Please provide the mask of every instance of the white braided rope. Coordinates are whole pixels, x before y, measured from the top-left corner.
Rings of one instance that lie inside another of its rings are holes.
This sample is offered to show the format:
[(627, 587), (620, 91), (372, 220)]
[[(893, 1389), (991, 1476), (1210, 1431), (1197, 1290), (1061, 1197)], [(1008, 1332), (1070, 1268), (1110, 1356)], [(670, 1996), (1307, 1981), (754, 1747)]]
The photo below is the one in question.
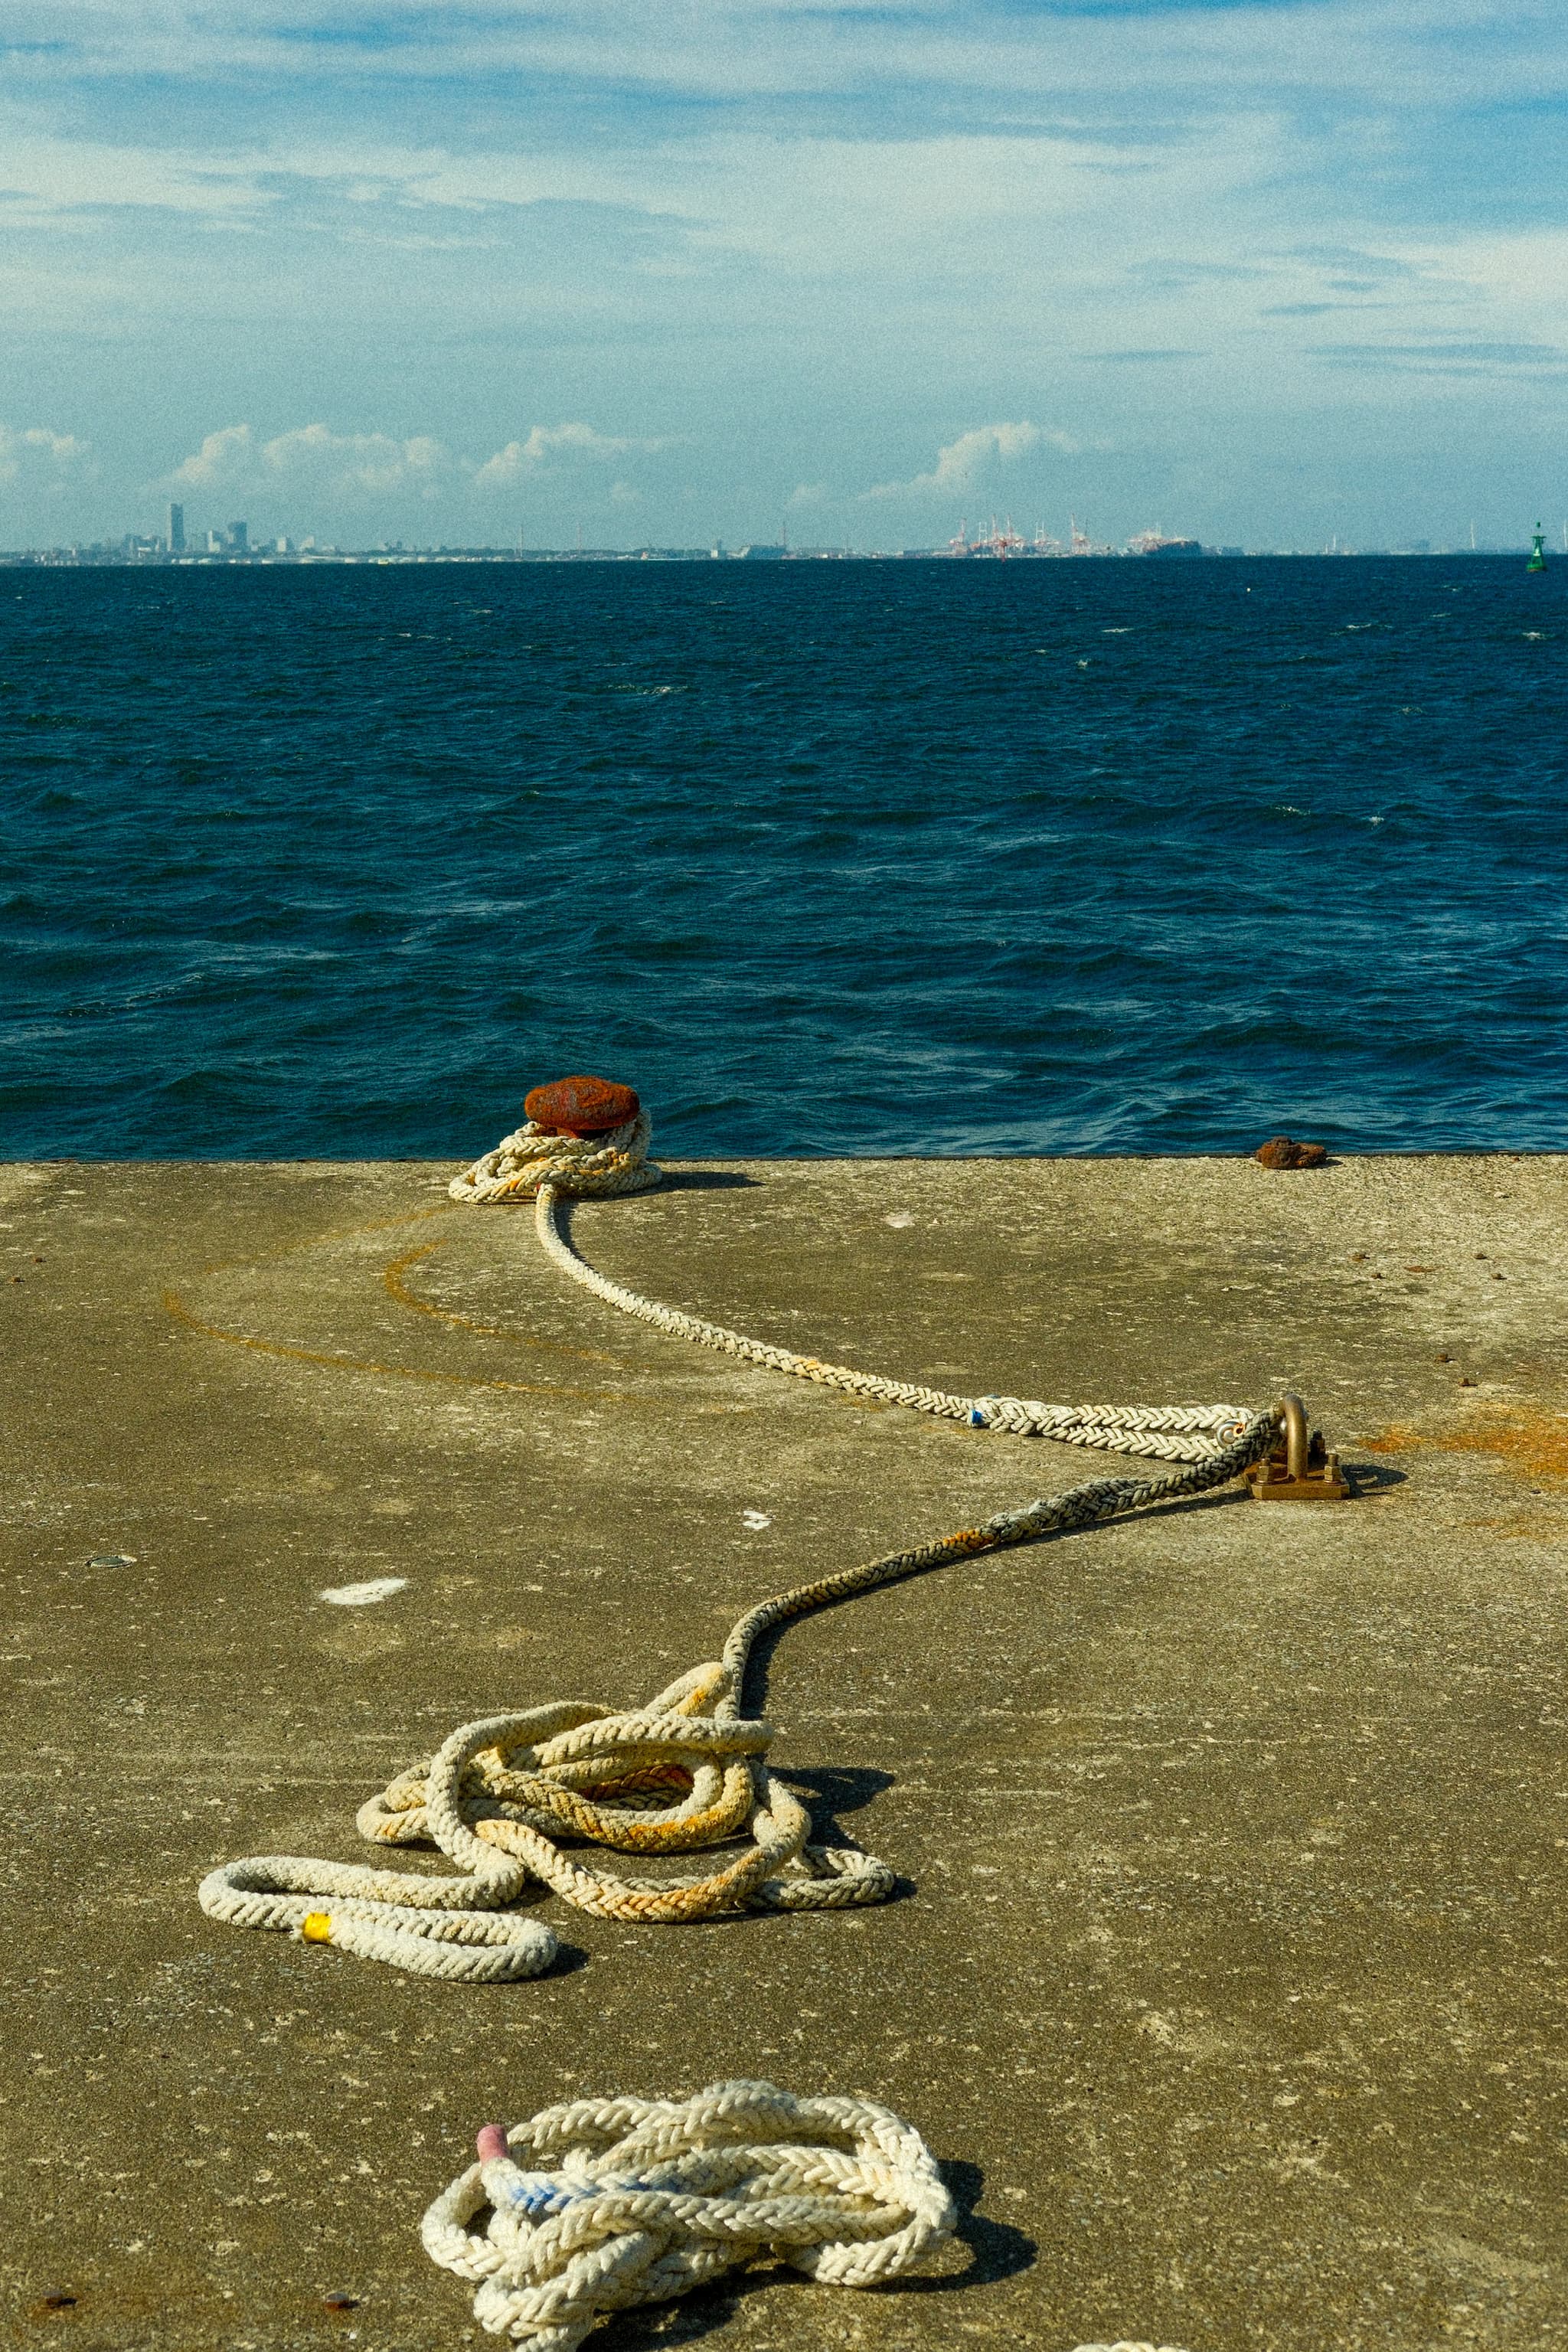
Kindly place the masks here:
[[(207, 1916), (235, 1926), (283, 1930), (417, 1973), (472, 1982), (535, 1976), (550, 1964), (557, 1947), (544, 1923), (517, 1916), (510, 1908), (535, 1878), (580, 1910), (638, 1924), (687, 1922), (751, 1909), (844, 1908), (885, 1901), (897, 1885), (892, 1870), (870, 1853), (812, 1843), (808, 1811), (765, 1762), (773, 1727), (742, 1711), (751, 1653), (763, 1633), (793, 1619), (927, 1570), (1228, 1484), (1270, 1448), (1280, 1413), (1265, 1408), (1208, 1461), (1168, 1469), (1152, 1478), (1101, 1477), (922, 1545), (823, 1577), (759, 1602), (731, 1628), (721, 1659), (693, 1668), (638, 1709), (618, 1714), (584, 1702), (561, 1702), (460, 1725), (428, 1763), (415, 1764), (360, 1809), (355, 1825), (370, 1843), (437, 1845), (467, 1875), (433, 1879), (302, 1857), (256, 1856), (213, 1870), (197, 1890)], [(661, 1855), (730, 1848), (703, 1876), (660, 1881), (586, 1868), (561, 1850), (567, 1835), (617, 1851)], [(302, 1895), (343, 1897), (324, 1909)]]
[[(541, 1974), (557, 1956), (557, 1938), (546, 1924), (510, 1911), (532, 1875), (525, 1863), (480, 1842), (466, 1818), (461, 1785), (479, 1727), (464, 1726), (448, 1738), (429, 1766), (426, 1801), (428, 1833), (464, 1874), (458, 1877), (426, 1877), (308, 1857), (264, 1855), (220, 1865), (200, 1883), (197, 1900), (208, 1916), (233, 1926), (289, 1932), (299, 1940), (324, 1942), (415, 1973), (469, 1982), (511, 1980)], [(335, 1897), (330, 1913), (307, 1897)]]
[[(837, 1908), (883, 1901), (895, 1888), (894, 1874), (873, 1855), (812, 1843), (808, 1811), (765, 1763), (773, 1727), (742, 1712), (751, 1652), (765, 1631), (808, 1612), (934, 1567), (1226, 1484), (1271, 1447), (1279, 1409), (1048, 1407), (1014, 1399), (961, 1399), (801, 1358), (653, 1303), (599, 1275), (574, 1253), (555, 1223), (560, 1192), (626, 1192), (658, 1180), (647, 1157), (648, 1119), (642, 1114), (605, 1139), (570, 1139), (525, 1127), (451, 1188), (462, 1200), (515, 1199), (530, 1181), (538, 1188), (537, 1231), (550, 1255), (596, 1296), (670, 1332), (787, 1372), (986, 1426), (1026, 1427), (1075, 1443), (1176, 1459), (1181, 1465), (1151, 1479), (1099, 1478), (927, 1543), (804, 1584), (760, 1602), (732, 1627), (721, 1659), (698, 1666), (629, 1713), (568, 1700), (459, 1725), (432, 1759), (412, 1766), (359, 1810), (359, 1833), (375, 1844), (435, 1844), (462, 1875), (428, 1878), (298, 1856), (258, 1855), (214, 1869), (197, 1889), (207, 1916), (235, 1926), (285, 1931), (418, 1973), (473, 1982), (532, 1977), (550, 1965), (558, 1947), (550, 1928), (511, 1909), (534, 1879), (593, 1915), (646, 1923), (695, 1920), (745, 1909)], [(561, 1850), (563, 1836), (616, 1851), (662, 1855), (732, 1847), (706, 1874), (661, 1881), (584, 1867)]]
[(661, 1172), (646, 1158), (652, 1127), (646, 1110), (634, 1119), (608, 1135), (578, 1139), (526, 1124), (449, 1184), (450, 1197), (467, 1204), (497, 1204), (536, 1196), (536, 1233), (544, 1250), (568, 1276), (605, 1302), (673, 1336), (814, 1383), (975, 1426), (1135, 1456), (1174, 1462), (1204, 1462), (1240, 1430), (1247, 1415), (1230, 1405), (1057, 1405), (1006, 1395), (961, 1396), (921, 1384), (887, 1380), (765, 1343), (648, 1298), (599, 1273), (578, 1255), (562, 1229), (557, 1209), (562, 1196), (606, 1196), (654, 1188)]
[(987, 1429), (1048, 1437), (1061, 1443), (1166, 1461), (1198, 1462), (1213, 1459), (1222, 1441), (1237, 1433), (1247, 1415), (1231, 1405), (1055, 1405), (1006, 1395), (964, 1396), (856, 1370), (757, 1340), (647, 1298), (603, 1275), (583, 1259), (563, 1232), (558, 1214), (560, 1200), (575, 1189), (555, 1178), (540, 1185), (536, 1198), (535, 1230), (547, 1254), (574, 1280), (605, 1302), (668, 1333), (752, 1363), (837, 1390)]
[[(418, 1974), (463, 1982), (497, 1982), (539, 1975), (553, 1962), (559, 1946), (547, 1925), (524, 1916), (476, 1913), (473, 1905), (488, 1897), (499, 1904), (521, 1892), (529, 1874), (521, 1871), (507, 1894), (498, 1872), (482, 1880), (442, 1881), (295, 1856), (259, 1856), (218, 1866), (201, 1882), (197, 1896), (207, 1916), (234, 1926), (287, 1930), (304, 1941), (330, 1941), (340, 1948)], [(417, 1897), (429, 1886), (461, 1889), (467, 1907), (452, 1910), (421, 1908)], [(321, 1910), (321, 1896), (336, 1896), (330, 1913)]]
[[(933, 2158), (918, 2132), (882, 2105), (845, 2095), (798, 2099), (765, 2082), (721, 2082), (686, 2099), (585, 2098), (543, 2111), (504, 2135), (506, 2152), (483, 2155), (435, 2200), (422, 2219), (421, 2240), (434, 2262), (475, 2284), (474, 2315), (482, 2327), (533, 2352), (574, 2352), (599, 2318), (631, 2306), (668, 2300), (760, 2257), (778, 2257), (819, 2282), (854, 2288), (879, 2285), (909, 2271), (952, 2235), (956, 2214)], [(492, 2127), (479, 2137), (494, 2152), (503, 2136)]]
[(581, 1138), (554, 1131), (527, 1121), (448, 1185), (450, 1198), (466, 1204), (496, 1204), (531, 1195), (541, 1184), (553, 1183), (582, 1196), (606, 1197), (653, 1189), (661, 1181), (661, 1171), (647, 1158), (652, 1127), (647, 1112), (639, 1110), (635, 1118), (614, 1130)]

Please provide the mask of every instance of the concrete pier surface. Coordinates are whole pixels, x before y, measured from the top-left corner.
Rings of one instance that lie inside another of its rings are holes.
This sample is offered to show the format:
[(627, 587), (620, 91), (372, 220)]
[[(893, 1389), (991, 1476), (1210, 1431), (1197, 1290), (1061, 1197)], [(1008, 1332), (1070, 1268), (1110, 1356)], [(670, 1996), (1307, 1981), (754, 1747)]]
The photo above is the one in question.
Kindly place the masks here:
[[(1238, 1492), (954, 1567), (813, 1619), (785, 1634), (770, 1668), (775, 1763), (909, 1885), (883, 1909), (632, 1929), (542, 1901), (566, 1950), (544, 1979), (468, 1990), (203, 1917), (194, 1887), (216, 1860), (277, 1851), (374, 1861), (352, 1826), (360, 1801), (464, 1718), (567, 1695), (629, 1705), (718, 1649), (731, 1618), (764, 1593), (1079, 1482), (1102, 1458), (865, 1405), (668, 1339), (584, 1295), (542, 1256), (526, 1211), (458, 1210), (430, 1164), (15, 1165), (0, 1170), (5, 1578), (4, 2340), (90, 2347), (442, 2348), (479, 2340), (467, 2290), (423, 2255), (419, 2214), (469, 2157), (475, 2129), (584, 2090), (679, 2093), (730, 2074), (883, 2098), (921, 2127), (965, 2207), (964, 2239), (930, 2280), (860, 2297), (770, 2272), (609, 2328), (606, 2352), (700, 2339), (729, 2347), (1171, 2345), (1194, 2352), (1543, 2346), (1568, 2341), (1563, 2010), (1567, 1947), (1568, 1161), (1360, 1159), (1296, 1174), (1231, 1161), (879, 1161), (675, 1165), (664, 1192), (574, 1212), (584, 1254), (637, 1289), (792, 1347), (886, 1373), (1055, 1400), (1262, 1402), (1294, 1385), (1360, 1475), (1361, 1499), (1338, 1507), (1260, 1506)], [(334, 1606), (322, 1591), (394, 1576), (406, 1583), (379, 1605)]]

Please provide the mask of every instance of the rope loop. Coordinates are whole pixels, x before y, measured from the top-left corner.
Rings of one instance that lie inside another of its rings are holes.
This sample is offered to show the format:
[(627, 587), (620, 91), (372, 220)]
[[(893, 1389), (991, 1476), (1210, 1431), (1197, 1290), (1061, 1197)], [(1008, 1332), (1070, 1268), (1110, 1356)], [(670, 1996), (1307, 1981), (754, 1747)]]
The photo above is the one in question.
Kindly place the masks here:
[(651, 1131), (649, 1115), (641, 1109), (630, 1121), (607, 1132), (580, 1138), (548, 1129), (529, 1119), (448, 1184), (449, 1197), (464, 1204), (496, 1205), (532, 1196), (542, 1185), (581, 1197), (609, 1197), (654, 1189), (662, 1181), (661, 1171), (647, 1158)]
[[(500, 1859), (486, 1874), (452, 1880), (416, 1876), (311, 1858), (273, 1855), (226, 1864), (209, 1873), (197, 1888), (198, 1902), (208, 1917), (237, 1927), (288, 1931), (301, 1942), (326, 1943), (411, 1973), (470, 1983), (511, 1981), (541, 1975), (557, 1958), (557, 1938), (546, 1924), (509, 1909), (526, 1886), (528, 1873)], [(322, 1896), (335, 1897), (330, 1909), (321, 1908)]]
[(545, 2110), (505, 2133), (491, 2126), (479, 2134), (480, 2156), (426, 2210), (420, 2234), (432, 2261), (475, 2285), (474, 2315), (487, 2333), (508, 2336), (527, 2352), (574, 2352), (599, 2318), (635, 2305), (668, 2300), (761, 2257), (779, 2258), (818, 2282), (853, 2288), (879, 2285), (907, 2273), (952, 2236), (957, 2216), (934, 2159), (920, 2134), (883, 2105), (850, 2096), (795, 2097), (765, 2082), (732, 2079), (683, 2099), (584, 2098)]
[[(582, 1911), (636, 1923), (674, 1923), (735, 1910), (835, 1907), (885, 1899), (894, 1875), (869, 1855), (812, 1845), (808, 1811), (762, 1762), (774, 1737), (771, 1725), (739, 1717), (735, 1672), (716, 1661), (690, 1671), (639, 1709), (622, 1714), (572, 1702), (460, 1726), (432, 1761), (409, 1768), (360, 1811), (356, 1825), (366, 1839), (386, 1844), (434, 1843), (455, 1861), (493, 1868), (497, 1851)], [(566, 1838), (647, 1857), (705, 1851), (749, 1837), (716, 1871), (673, 1880), (652, 1880), (585, 1868), (562, 1850)]]

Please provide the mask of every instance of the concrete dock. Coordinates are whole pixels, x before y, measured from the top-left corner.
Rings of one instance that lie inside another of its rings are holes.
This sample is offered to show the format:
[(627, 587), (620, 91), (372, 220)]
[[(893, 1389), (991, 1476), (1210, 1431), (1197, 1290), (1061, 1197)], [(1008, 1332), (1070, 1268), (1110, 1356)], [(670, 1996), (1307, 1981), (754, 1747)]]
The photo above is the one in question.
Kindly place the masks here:
[[(609, 2328), (605, 2352), (693, 2341), (792, 2352), (1145, 2344), (1197, 2352), (1418, 2352), (1568, 2342), (1563, 2023), (1568, 1874), (1568, 1160), (1364, 1159), (1292, 1174), (1227, 1160), (676, 1164), (662, 1192), (575, 1209), (573, 1233), (591, 1262), (644, 1292), (791, 1347), (896, 1376), (1054, 1400), (1261, 1402), (1294, 1386), (1359, 1475), (1360, 1499), (1335, 1507), (1259, 1506), (1238, 1491), (958, 1566), (803, 1622), (771, 1664), (773, 1763), (908, 1885), (882, 1909), (629, 1929), (544, 1901), (563, 1960), (537, 1982), (467, 1990), (203, 1917), (194, 1887), (217, 1860), (278, 1851), (374, 1861), (352, 1825), (360, 1801), (464, 1718), (565, 1695), (629, 1705), (718, 1649), (731, 1618), (765, 1593), (1079, 1482), (1102, 1457), (874, 1408), (669, 1340), (584, 1296), (538, 1252), (528, 1212), (454, 1209), (432, 1164), (16, 1165), (0, 1169), (6, 1929), (1, 2084), (7, 2343), (237, 2352), (331, 2344), (405, 2352), (479, 2342), (468, 2291), (420, 2251), (422, 2209), (469, 2158), (475, 2129), (581, 2091), (680, 2092), (732, 2074), (884, 2098), (926, 2133), (964, 2207), (963, 2241), (927, 2280), (859, 2297), (771, 2271)], [(322, 1592), (387, 1577), (406, 1581), (379, 1604), (337, 1606)]]

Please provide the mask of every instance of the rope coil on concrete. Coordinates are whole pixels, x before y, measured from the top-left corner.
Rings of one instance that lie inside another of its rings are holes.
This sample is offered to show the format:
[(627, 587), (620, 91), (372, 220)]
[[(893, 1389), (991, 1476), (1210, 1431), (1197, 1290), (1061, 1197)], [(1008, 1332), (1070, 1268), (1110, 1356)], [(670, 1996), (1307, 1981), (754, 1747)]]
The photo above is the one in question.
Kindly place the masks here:
[[(436, 1846), (462, 1874), (432, 1879), (298, 1856), (258, 1856), (216, 1868), (197, 1890), (205, 1912), (229, 1924), (288, 1931), (421, 1973), (474, 1982), (531, 1977), (550, 1965), (557, 1947), (551, 1929), (510, 1908), (535, 1880), (585, 1913), (644, 1924), (691, 1921), (746, 1909), (839, 1908), (881, 1902), (894, 1890), (894, 1873), (870, 1854), (812, 1843), (807, 1808), (766, 1764), (773, 1727), (743, 1711), (751, 1653), (764, 1632), (817, 1609), (958, 1560), (1228, 1484), (1271, 1449), (1280, 1408), (1245, 1414), (1228, 1406), (1163, 1408), (1048, 1407), (1014, 1399), (960, 1399), (800, 1358), (649, 1302), (599, 1275), (569, 1246), (555, 1220), (561, 1193), (624, 1194), (658, 1180), (647, 1158), (648, 1119), (642, 1114), (608, 1136), (576, 1139), (525, 1126), (452, 1185), (453, 1196), (474, 1201), (514, 1199), (530, 1184), (538, 1190), (537, 1232), (554, 1261), (596, 1296), (668, 1331), (780, 1370), (954, 1418), (982, 1419), (976, 1408), (1016, 1407), (1020, 1420), (990, 1418), (986, 1426), (1027, 1426), (1067, 1442), (1175, 1460), (1180, 1465), (1148, 1478), (1100, 1477), (931, 1541), (812, 1581), (764, 1600), (733, 1625), (720, 1659), (698, 1665), (631, 1712), (568, 1700), (459, 1725), (432, 1759), (412, 1765), (359, 1811), (357, 1829), (373, 1844)], [(648, 1858), (731, 1848), (715, 1869), (670, 1881), (587, 1868), (563, 1850), (565, 1839)]]
[(956, 2214), (933, 2158), (918, 2132), (882, 2105), (845, 2095), (799, 2099), (762, 2081), (721, 2082), (686, 2099), (586, 2098), (545, 2110), (507, 2132), (491, 2126), (479, 2134), (480, 2157), (430, 2204), (421, 2225), (422, 2242), (435, 2263), (475, 2284), (474, 2315), (481, 2326), (534, 2352), (574, 2352), (598, 2319), (618, 2310), (670, 2299), (761, 2256), (778, 2257), (819, 2282), (854, 2288), (879, 2285), (906, 2273), (952, 2234)]
[[(1225, 1485), (1269, 1450), (1279, 1416), (1272, 1407), (1253, 1416), (1214, 1458), (1148, 1479), (1100, 1478), (912, 1549), (825, 1577), (763, 1601), (731, 1628), (721, 1659), (697, 1666), (637, 1710), (619, 1714), (583, 1702), (561, 1702), (459, 1726), (432, 1759), (405, 1771), (357, 1814), (360, 1834), (377, 1844), (434, 1844), (467, 1875), (434, 1880), (302, 1857), (260, 1856), (218, 1867), (197, 1890), (206, 1914), (234, 1925), (287, 1930), (416, 1972), (473, 1982), (534, 1976), (551, 1964), (556, 1941), (543, 1923), (510, 1916), (481, 1925), (474, 1914), (508, 1913), (531, 1878), (541, 1880), (577, 1909), (641, 1924), (689, 1922), (742, 1909), (840, 1908), (884, 1901), (897, 1884), (892, 1871), (871, 1854), (812, 1843), (808, 1811), (764, 1761), (773, 1727), (741, 1711), (753, 1644), (770, 1629), (817, 1609), (952, 1562)], [(584, 1868), (561, 1848), (567, 1835), (629, 1854), (670, 1855), (746, 1840), (717, 1870), (670, 1883)], [(301, 1895), (344, 1897), (324, 1909)]]

